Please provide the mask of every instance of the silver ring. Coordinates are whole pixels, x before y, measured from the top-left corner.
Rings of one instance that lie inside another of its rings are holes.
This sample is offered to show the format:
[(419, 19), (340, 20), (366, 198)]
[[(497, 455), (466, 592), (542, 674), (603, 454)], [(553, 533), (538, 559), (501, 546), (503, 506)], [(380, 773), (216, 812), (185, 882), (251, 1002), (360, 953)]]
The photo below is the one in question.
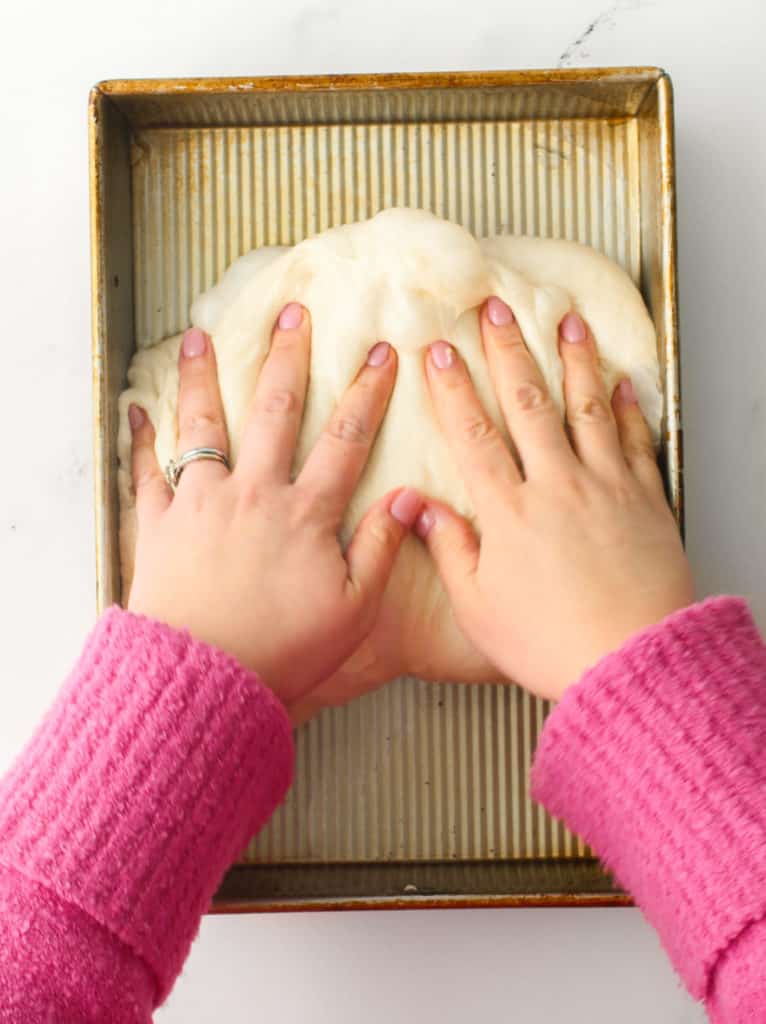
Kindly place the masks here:
[(192, 462), (200, 460), (210, 460), (219, 462), (229, 469), (230, 465), (225, 453), (215, 448), (205, 447), (197, 447), (184, 452), (177, 460), (170, 459), (165, 468), (165, 474), (167, 481), (174, 491), (177, 487), (184, 469)]

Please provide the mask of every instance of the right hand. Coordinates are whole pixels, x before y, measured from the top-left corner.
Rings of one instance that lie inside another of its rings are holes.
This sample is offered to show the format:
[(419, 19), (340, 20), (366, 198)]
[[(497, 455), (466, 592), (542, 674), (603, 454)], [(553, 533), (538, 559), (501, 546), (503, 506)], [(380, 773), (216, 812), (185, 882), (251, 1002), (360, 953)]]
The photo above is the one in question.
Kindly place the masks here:
[(675, 521), (667, 504), (648, 429), (628, 380), (621, 382), (611, 399), (605, 392), (593, 338), (579, 315), (567, 314), (560, 327), (568, 435), (509, 307), (494, 297), (481, 310), (481, 328), (486, 355), (501, 408), (519, 456), (520, 467), (478, 399), (465, 365), (454, 348), (441, 340), (433, 344), (426, 359), (426, 373), (437, 416), (472, 498), (482, 536), (446, 505), (429, 501), (415, 527), (433, 556), (459, 625), (470, 640), (507, 676), (542, 697), (556, 699), (592, 665), (637, 632), (693, 601), (691, 574)]

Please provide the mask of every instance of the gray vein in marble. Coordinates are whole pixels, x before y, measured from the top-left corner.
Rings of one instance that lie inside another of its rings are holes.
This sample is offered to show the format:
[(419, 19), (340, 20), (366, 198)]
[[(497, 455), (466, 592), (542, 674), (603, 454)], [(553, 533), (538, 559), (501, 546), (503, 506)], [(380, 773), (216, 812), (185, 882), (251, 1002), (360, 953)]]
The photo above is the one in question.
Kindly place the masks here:
[(557, 67), (562, 68), (571, 66), (577, 61), (589, 57), (589, 52), (586, 48), (587, 44), (597, 33), (606, 28), (614, 29), (618, 14), (625, 11), (640, 9), (643, 5), (641, 0), (619, 0), (600, 12), (562, 53), (557, 62)]

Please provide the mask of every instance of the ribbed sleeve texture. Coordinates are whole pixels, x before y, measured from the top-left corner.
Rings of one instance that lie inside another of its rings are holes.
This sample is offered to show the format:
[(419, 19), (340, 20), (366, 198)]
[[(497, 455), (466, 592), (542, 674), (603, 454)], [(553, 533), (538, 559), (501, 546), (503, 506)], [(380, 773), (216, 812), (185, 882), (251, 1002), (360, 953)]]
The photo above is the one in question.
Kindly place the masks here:
[[(0, 785), (0, 1024), (48, 1024), (52, 1021), (146, 1024), (173, 984), (224, 870), (270, 815), (290, 785), (293, 759), (291, 728), (284, 709), (267, 688), (229, 656), (156, 623), (113, 608), (99, 621), (67, 683), (29, 745)], [(591, 670), (567, 693), (543, 729), (533, 769), (533, 795), (589, 842), (647, 915), (693, 995), (705, 999), (714, 1024), (749, 1024), (766, 1019), (766, 649), (742, 600), (722, 597), (691, 607), (639, 635)]]
[(40, 728), (0, 786), (0, 863), (89, 917), (150, 966), (156, 982), (155, 1005), (167, 996), (223, 873), (282, 800), (291, 780), (293, 753), (291, 728), (285, 710), (271, 692), (232, 658), (177, 631), (115, 608), (108, 611), (93, 630), (79, 661)]
[[(766, 648), (743, 600), (719, 597), (685, 609), (639, 635), (594, 667), (566, 693), (547, 721), (538, 746), (533, 771), (533, 796), (588, 841), (656, 928), (671, 959), (693, 996), (703, 999), (711, 989), (738, 985), (727, 978), (712, 979), (718, 961), (730, 960), (725, 969), (751, 987), (763, 984), (764, 931), (758, 923), (766, 913)], [(753, 924), (761, 963), (739, 960), (733, 950), (739, 936)], [(766, 1020), (766, 1016), (744, 1017), (719, 1005), (720, 1021)]]

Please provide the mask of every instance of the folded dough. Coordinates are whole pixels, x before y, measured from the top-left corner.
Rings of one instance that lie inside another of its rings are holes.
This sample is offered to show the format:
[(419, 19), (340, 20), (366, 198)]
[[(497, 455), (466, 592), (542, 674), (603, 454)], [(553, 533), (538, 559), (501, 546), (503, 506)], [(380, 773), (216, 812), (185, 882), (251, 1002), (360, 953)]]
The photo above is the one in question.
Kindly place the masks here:
[[(298, 300), (310, 310), (313, 326), (310, 386), (294, 468), (299, 469), (335, 406), (377, 340), (388, 340), (397, 350), (399, 362), (395, 390), (368, 465), (342, 526), (344, 542), (370, 503), (392, 488), (408, 484), (449, 503), (471, 518), (471, 503), (434, 418), (423, 372), (424, 350), (433, 339), (447, 338), (460, 350), (488, 412), (505, 432), (483, 354), (476, 309), (492, 293), (509, 303), (556, 402), (562, 408), (562, 369), (558, 352), (557, 325), (568, 309), (580, 311), (594, 332), (608, 389), (628, 373), (657, 441), (662, 409), (655, 331), (638, 290), (620, 267), (589, 247), (565, 241), (509, 236), (477, 240), (464, 229), (420, 210), (387, 209), (368, 221), (332, 229), (292, 247), (255, 250), (233, 263), (219, 283), (193, 303), (190, 320), (213, 336), (234, 462), (237, 456), (246, 410), (269, 346), (274, 320), (287, 301)], [(394, 675), (409, 673), (424, 678), (471, 682), (495, 679), (499, 674), (467, 642), (456, 625), (429, 559), (417, 540), (409, 537), (393, 571), (376, 632), (337, 677), (339, 695), (347, 672), (368, 677), (371, 688)], [(145, 407), (157, 431), (156, 450), (162, 466), (175, 453), (179, 334), (135, 353), (128, 375), (130, 387), (120, 398), (119, 475), (123, 593), (127, 597), (133, 572), (135, 517), (130, 472), (130, 434), (127, 422), (127, 406), (133, 401)]]

